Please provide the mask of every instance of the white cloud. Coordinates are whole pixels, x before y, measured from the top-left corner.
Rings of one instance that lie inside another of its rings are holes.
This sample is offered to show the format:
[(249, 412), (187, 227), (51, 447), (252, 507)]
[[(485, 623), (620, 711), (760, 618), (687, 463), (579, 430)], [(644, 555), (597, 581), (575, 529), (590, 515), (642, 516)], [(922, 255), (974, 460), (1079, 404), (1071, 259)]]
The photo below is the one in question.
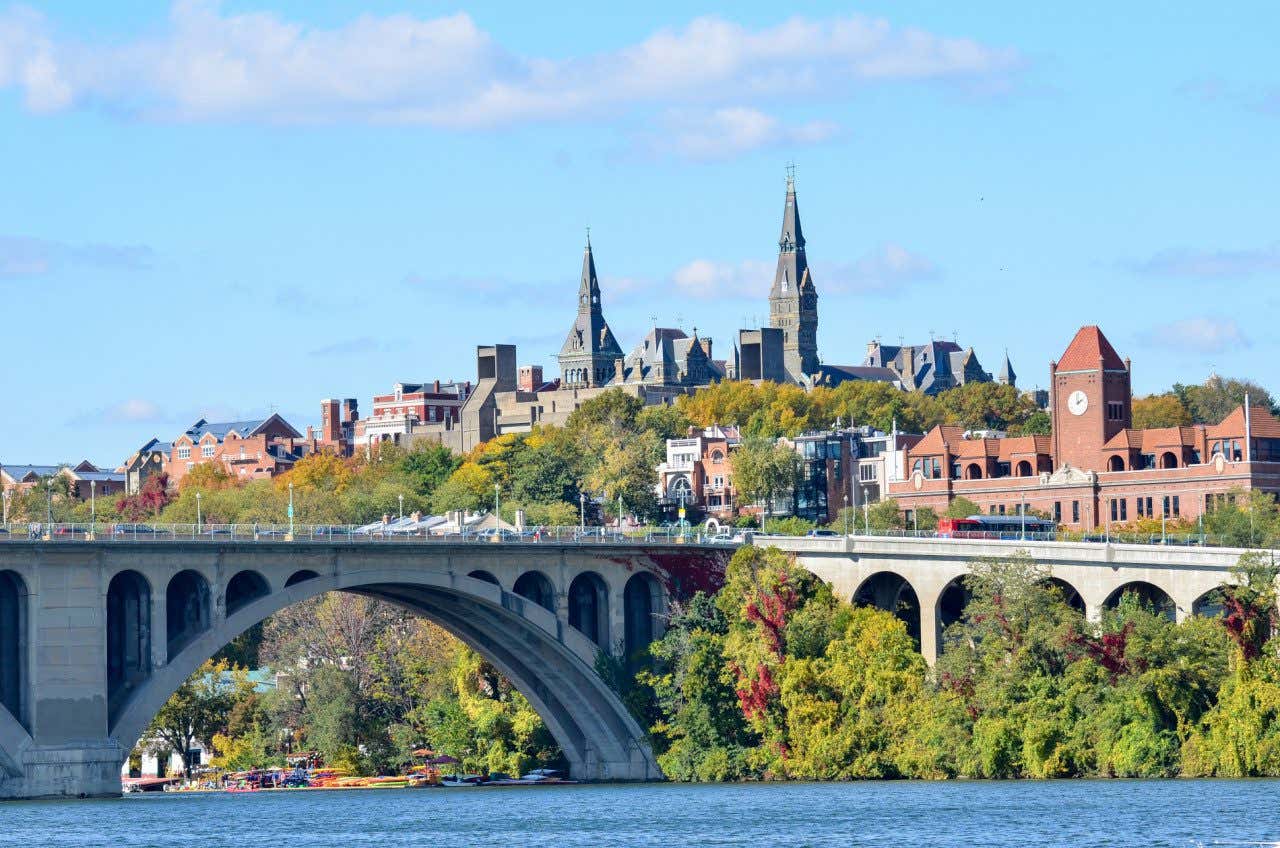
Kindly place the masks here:
[[(874, 294), (889, 296), (900, 294), (910, 287), (940, 277), (940, 272), (936, 265), (925, 257), (894, 243), (885, 243), (853, 263), (825, 263), (811, 268), (819, 295)], [(758, 298), (771, 285), (775, 271), (775, 263), (756, 260), (733, 263), (704, 259), (696, 259), (676, 269), (671, 279), (685, 296), (702, 299), (727, 298)]]
[(77, 264), (107, 270), (144, 270), (150, 266), (153, 252), (147, 246), (98, 244), (77, 245), (29, 237), (0, 235), (0, 278), (38, 275), (45, 274), (62, 264)]
[(1250, 347), (1251, 342), (1244, 334), (1234, 319), (1219, 319), (1204, 317), (1197, 317), (1154, 326), (1141, 335), (1141, 341), (1153, 347), (1191, 351), (1198, 353), (1216, 353)]
[(114, 423), (150, 421), (160, 417), (160, 409), (156, 404), (143, 399), (133, 398), (121, 402), (110, 407), (103, 411), (102, 416), (106, 421)]
[(738, 298), (759, 297), (761, 292), (767, 292), (773, 278), (774, 268), (772, 263), (750, 260), (737, 263), (728, 263), (705, 259), (696, 259), (677, 269), (672, 276), (672, 280), (681, 293), (689, 297), (701, 299)]
[(858, 85), (886, 81), (927, 80), (969, 84), (976, 90), (992, 90), (1016, 75), (1024, 61), (1016, 51), (914, 29), (895, 28), (885, 20), (858, 15), (821, 19), (791, 18), (775, 26), (752, 29), (714, 16), (697, 18), (680, 29), (663, 29), (635, 44), (607, 52), (556, 59), (518, 54), (498, 44), (464, 12), (435, 18), (363, 15), (335, 29), (312, 27), (269, 12), (225, 13), (216, 0), (181, 0), (172, 5), (165, 31), (116, 45), (77, 42), (57, 37), (46, 18), (23, 8), (0, 14), (0, 87), (20, 88), (31, 111), (53, 111), (88, 105), (161, 121), (251, 121), (269, 123), (322, 123), (348, 120), (468, 128), (615, 114), (643, 104), (692, 105), (783, 95), (834, 98)]
[(1266, 273), (1280, 272), (1280, 243), (1266, 248), (1227, 250), (1205, 250), (1173, 249), (1162, 251), (1146, 260), (1129, 264), (1130, 268), (1140, 273), (1159, 276), (1195, 278), (1220, 278), (1243, 277)]
[(795, 126), (783, 124), (775, 117), (750, 107), (736, 106), (705, 112), (680, 111), (667, 116), (665, 131), (652, 139), (650, 146), (657, 151), (700, 160), (725, 158), (759, 148), (818, 143), (828, 140), (838, 132), (837, 124), (827, 121), (812, 121)]
[(901, 293), (906, 287), (937, 278), (941, 274), (936, 265), (927, 258), (896, 243), (885, 243), (850, 265), (839, 264), (832, 266), (825, 287), (827, 291), (835, 293), (880, 294), (891, 295)]

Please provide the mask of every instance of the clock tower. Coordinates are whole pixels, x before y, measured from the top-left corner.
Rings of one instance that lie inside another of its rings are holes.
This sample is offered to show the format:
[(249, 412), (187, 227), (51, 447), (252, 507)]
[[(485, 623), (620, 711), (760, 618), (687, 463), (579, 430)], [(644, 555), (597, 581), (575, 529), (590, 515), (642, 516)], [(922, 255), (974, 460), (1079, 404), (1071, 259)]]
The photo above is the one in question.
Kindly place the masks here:
[(1090, 325), (1080, 329), (1060, 359), (1050, 365), (1052, 435), (1055, 467), (1071, 466), (1078, 469), (1096, 471), (1106, 470), (1103, 446), (1118, 433), (1132, 426), (1130, 362), (1121, 358), (1097, 326)]

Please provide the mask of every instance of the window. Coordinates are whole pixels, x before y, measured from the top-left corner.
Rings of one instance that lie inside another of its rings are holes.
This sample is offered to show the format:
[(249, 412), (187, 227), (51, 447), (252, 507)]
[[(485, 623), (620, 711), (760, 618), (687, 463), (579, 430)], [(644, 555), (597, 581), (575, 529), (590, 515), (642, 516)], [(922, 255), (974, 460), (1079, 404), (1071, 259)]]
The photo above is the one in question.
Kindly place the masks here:
[(1119, 501), (1113, 498), (1110, 502), (1110, 519), (1114, 522), (1119, 521), (1119, 512), (1118, 507)]
[(868, 463), (860, 466), (859, 477), (861, 481), (875, 481), (877, 478), (877, 469), (875, 464)]
[(1061, 523), (1062, 517), (1062, 506), (1060, 501), (1055, 501), (1053, 504), (1053, 519), (1055, 523)]
[(1139, 467), (1144, 470), (1156, 468), (1156, 459), (1154, 454), (1145, 453), (1140, 455), (1140, 460)]
[(931, 472), (930, 477), (933, 479), (941, 479), (941, 464), (938, 458), (933, 458), (931, 461)]
[(214, 456), (215, 446), (211, 444), (202, 445), (201, 452), (202, 457), (207, 458), (211, 458)]
[(995, 468), (995, 477), (1007, 477), (1011, 475), (1011, 466), (1009, 462), (997, 462)]
[(191, 455), (191, 447), (186, 445), (178, 447), (177, 453), (178, 459), (189, 459)]
[(1122, 421), (1124, 418), (1124, 406), (1123, 402), (1117, 401), (1107, 401), (1107, 418), (1111, 421)]
[(961, 479), (962, 473), (961, 464), (958, 462), (953, 462), (951, 468), (951, 479)]
[(1180, 517), (1180, 497), (1175, 495), (1171, 499), (1173, 517)]
[(1072, 523), (1080, 523), (1080, 508), (1079, 501), (1077, 500), (1072, 501)]
[(1119, 503), (1120, 521), (1127, 521), (1127, 499), (1120, 499)]
[(1006, 506), (1002, 504), (998, 506), (998, 515), (1006, 515)]
[(1228, 458), (1232, 461), (1241, 461), (1243, 457), (1239, 440), (1231, 440), (1230, 456)]

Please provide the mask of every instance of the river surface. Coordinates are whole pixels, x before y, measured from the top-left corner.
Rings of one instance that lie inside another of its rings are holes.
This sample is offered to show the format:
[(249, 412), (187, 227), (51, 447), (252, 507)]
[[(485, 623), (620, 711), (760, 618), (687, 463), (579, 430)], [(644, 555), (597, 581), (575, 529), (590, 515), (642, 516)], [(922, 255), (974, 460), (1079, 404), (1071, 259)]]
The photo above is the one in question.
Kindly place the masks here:
[(751, 846), (894, 846), (1183, 846), (1280, 842), (1280, 781), (1029, 781), (1021, 782), (921, 782), (759, 785), (605, 785), (520, 788), (276, 792), (235, 794), (147, 794), (107, 800), (42, 802), (0, 802), (0, 845), (141, 848), (281, 846), (307, 848), (314, 846), (538, 846)]

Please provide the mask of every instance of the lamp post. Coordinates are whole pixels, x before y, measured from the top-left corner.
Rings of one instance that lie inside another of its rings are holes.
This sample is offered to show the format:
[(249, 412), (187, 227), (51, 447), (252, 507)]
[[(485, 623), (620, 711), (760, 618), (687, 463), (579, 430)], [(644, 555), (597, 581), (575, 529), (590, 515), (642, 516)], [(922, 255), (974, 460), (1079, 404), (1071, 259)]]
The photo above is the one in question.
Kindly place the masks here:
[(623, 497), (622, 497), (621, 489), (618, 494), (617, 526), (619, 534), (621, 534), (622, 530)]
[(843, 496), (844, 507), (843, 511), (844, 515), (844, 532), (846, 537), (849, 536), (849, 497), (846, 492)]
[(90, 533), (93, 533), (93, 526), (96, 525), (96, 480), (90, 480), (91, 494), (91, 526)]
[(494, 517), (500, 520), (500, 484), (496, 483), (494, 485)]
[(5, 488), (0, 495), (3, 501), (3, 522), (6, 526), (9, 521), (9, 507), (12, 494), (11, 490)]
[(404, 498), (403, 494), (398, 495), (399, 509), (398, 516), (400, 521), (404, 520), (403, 519), (403, 502)]
[(201, 501), (202, 497), (202, 492), (197, 491), (196, 495), (197, 505), (197, 531), (198, 533), (202, 531), (202, 505)]
[(580, 507), (580, 533), (585, 532), (585, 493), (580, 491), (579, 495)]
[(864, 534), (869, 536), (869, 488), (864, 486), (863, 489), (863, 501), (864, 523)]
[(1170, 500), (1168, 494), (1162, 494), (1162, 508), (1161, 522), (1162, 534), (1162, 545), (1167, 544), (1167, 520), (1169, 509)]
[(294, 532), (294, 516), (295, 512), (294, 505), (294, 487), (291, 481), (288, 485), (289, 499), (288, 513), (289, 523), (289, 531), (290, 539), (292, 539)]
[(47, 498), (47, 532), (52, 534), (52, 496), (53, 478), (52, 475), (46, 480)]

